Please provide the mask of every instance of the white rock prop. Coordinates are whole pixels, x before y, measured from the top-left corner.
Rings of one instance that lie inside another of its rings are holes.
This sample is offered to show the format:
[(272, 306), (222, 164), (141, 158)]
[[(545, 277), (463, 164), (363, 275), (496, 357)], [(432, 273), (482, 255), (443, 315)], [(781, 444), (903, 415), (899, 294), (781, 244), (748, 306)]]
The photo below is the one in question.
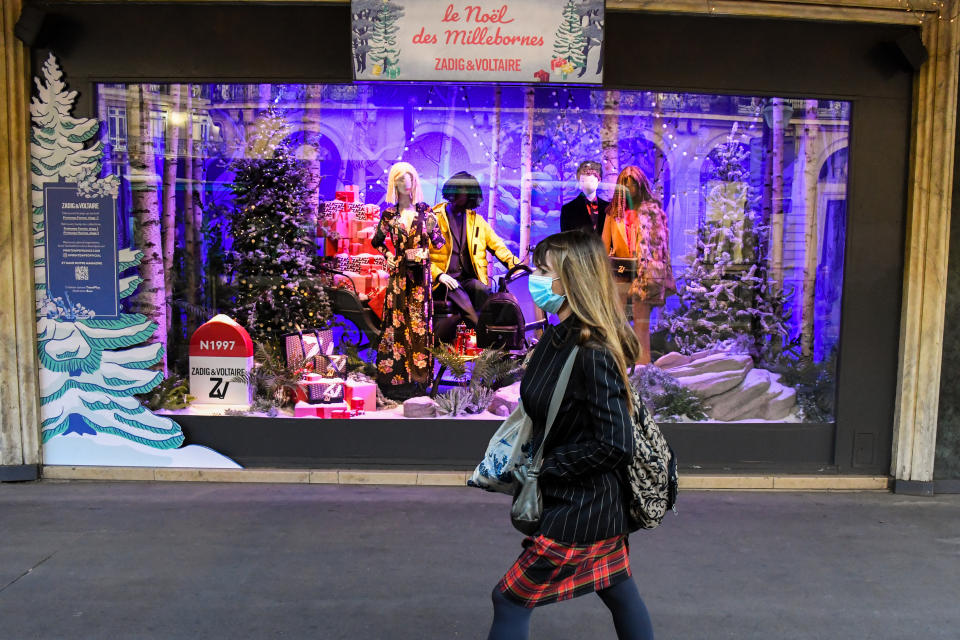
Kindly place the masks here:
[(435, 417), (437, 413), (437, 404), (432, 398), (425, 396), (411, 398), (403, 402), (403, 414), (405, 418), (422, 418)]
[(781, 389), (780, 394), (768, 402), (765, 409), (764, 419), (771, 420), (780, 420), (786, 418), (794, 409), (796, 405), (796, 389), (784, 386), (778, 383), (771, 384), (771, 391), (776, 386)]
[(725, 393), (712, 397), (709, 401), (710, 409), (709, 413), (714, 419), (727, 421), (732, 420), (743, 419), (741, 416), (759, 408), (755, 406), (758, 399), (762, 404), (767, 400), (766, 396), (772, 382), (770, 372), (762, 369), (752, 369), (739, 386)]
[(720, 351), (705, 350), (689, 356), (677, 353), (666, 354), (654, 363), (706, 402), (708, 415), (711, 419), (723, 421), (782, 420), (792, 412), (796, 405), (796, 391), (779, 383), (779, 375), (763, 369), (755, 369), (751, 356)]
[(519, 404), (520, 400), (520, 381), (509, 386), (504, 387), (496, 391), (487, 411), (492, 414), (505, 417), (511, 414)]
[(685, 365), (692, 361), (692, 357), (684, 355), (678, 352), (671, 352), (661, 357), (653, 363), (656, 366), (665, 370)]
[(707, 399), (735, 389), (742, 383), (747, 373), (744, 369), (727, 371), (688, 376), (676, 379), (688, 388), (696, 395), (702, 399)]

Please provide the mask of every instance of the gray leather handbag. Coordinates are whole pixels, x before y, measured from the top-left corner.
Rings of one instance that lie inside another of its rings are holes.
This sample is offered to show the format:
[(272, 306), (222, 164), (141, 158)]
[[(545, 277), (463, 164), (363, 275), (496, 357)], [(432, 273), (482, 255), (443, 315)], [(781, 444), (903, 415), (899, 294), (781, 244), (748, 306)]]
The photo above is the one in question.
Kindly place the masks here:
[(543, 511), (542, 496), (539, 486), (538, 479), (543, 459), (544, 447), (552, 425), (558, 413), (567, 388), (572, 369), (579, 349), (578, 345), (574, 345), (559, 375), (549, 408), (543, 439), (529, 465), (520, 465), (515, 472), (521, 488), (514, 499), (511, 510), (511, 522), (516, 529), (526, 535), (534, 535), (539, 529)]

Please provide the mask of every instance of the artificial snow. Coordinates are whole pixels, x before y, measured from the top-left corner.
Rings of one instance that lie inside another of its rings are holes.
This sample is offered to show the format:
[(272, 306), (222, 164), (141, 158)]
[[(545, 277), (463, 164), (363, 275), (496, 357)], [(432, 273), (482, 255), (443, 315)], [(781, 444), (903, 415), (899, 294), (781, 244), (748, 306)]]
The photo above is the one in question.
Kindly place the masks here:
[(45, 465), (148, 467), (225, 468), (242, 468), (238, 463), (206, 447), (198, 445), (189, 445), (176, 449), (163, 450), (139, 444), (124, 438), (109, 434), (83, 435), (72, 433), (53, 437), (43, 445), (43, 461)]

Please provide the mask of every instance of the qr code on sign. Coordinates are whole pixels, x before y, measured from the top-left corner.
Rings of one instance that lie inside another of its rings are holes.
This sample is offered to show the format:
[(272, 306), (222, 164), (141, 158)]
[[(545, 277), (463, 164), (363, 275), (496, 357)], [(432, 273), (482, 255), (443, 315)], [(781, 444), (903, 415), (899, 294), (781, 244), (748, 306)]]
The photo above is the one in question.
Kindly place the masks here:
[(89, 281), (89, 270), (88, 266), (75, 266), (75, 279), (78, 281)]

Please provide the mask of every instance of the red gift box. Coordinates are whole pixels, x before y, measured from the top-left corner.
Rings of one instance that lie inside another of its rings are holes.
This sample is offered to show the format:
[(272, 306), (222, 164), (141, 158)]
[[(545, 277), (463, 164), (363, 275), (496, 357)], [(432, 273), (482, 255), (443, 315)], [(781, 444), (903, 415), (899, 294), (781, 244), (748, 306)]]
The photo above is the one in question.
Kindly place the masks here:
[(541, 69), (533, 74), (537, 82), (548, 82), (550, 78), (550, 74), (545, 70)]
[(347, 203), (351, 203), (356, 202), (358, 195), (356, 192), (348, 191), (336, 191), (335, 196), (336, 200)]

